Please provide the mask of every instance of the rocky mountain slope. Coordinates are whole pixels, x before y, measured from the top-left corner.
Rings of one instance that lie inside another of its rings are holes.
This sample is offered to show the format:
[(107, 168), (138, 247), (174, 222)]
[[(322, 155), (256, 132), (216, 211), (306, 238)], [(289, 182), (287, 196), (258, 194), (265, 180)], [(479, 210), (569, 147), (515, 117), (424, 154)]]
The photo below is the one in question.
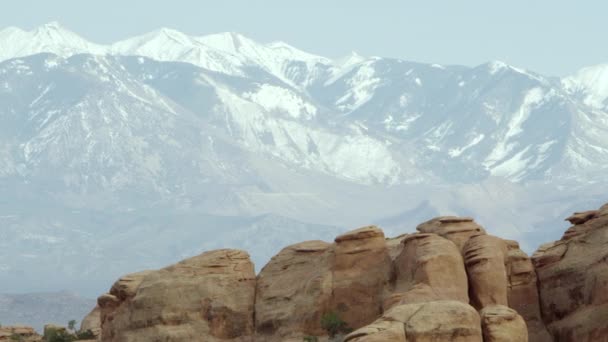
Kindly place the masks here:
[[(438, 214), (473, 215), (493, 233), (517, 239), (528, 252), (547, 237), (560, 235), (558, 220), (576, 207), (598, 206), (605, 193), (608, 156), (608, 120), (603, 67), (592, 67), (564, 79), (545, 76), (495, 61), (475, 67), (433, 65), (386, 58), (352, 55), (338, 61), (304, 52), (282, 42), (263, 44), (233, 32), (194, 37), (166, 28), (109, 45), (95, 44), (52, 22), (31, 31), (8, 27), (0, 32), (0, 193), (0, 281), (3, 292), (45, 291), (69, 288), (90, 295), (98, 292), (118, 276), (134, 269), (154, 268), (218, 247), (247, 248), (258, 265), (264, 264), (282, 246), (307, 238), (328, 239), (361, 222), (382, 224), (390, 237)], [(42, 275), (48, 282), (34, 281)]]
[[(176, 173), (170, 169), (172, 158), (192, 158), (192, 163), (179, 174), (183, 177), (198, 169), (213, 173), (208, 163), (218, 164), (217, 154), (229, 147), (277, 158), (285, 163), (361, 183), (417, 183), (430, 180), (478, 180), (494, 174), (515, 181), (572, 179), (589, 183), (592, 175), (604, 170), (608, 153), (606, 135), (608, 128), (602, 67), (588, 68), (561, 81), (494, 61), (477, 67), (429, 65), (385, 58), (356, 56), (339, 62), (305, 53), (283, 43), (260, 44), (233, 32), (195, 38), (167, 28), (103, 47), (88, 42), (53, 22), (28, 33), (11, 27), (2, 31), (0, 44), (11, 47), (2, 55), (3, 119), (17, 147), (6, 145), (5, 175), (19, 174), (15, 168), (21, 164), (32, 173), (32, 168), (50, 166), (41, 158), (68, 165), (85, 164), (73, 173), (71, 185), (99, 186), (116, 190), (135, 181), (154, 191), (171, 190), (158, 180)], [(98, 168), (107, 179), (82, 178)], [(70, 130), (70, 136), (61, 136), (61, 129)], [(66, 148), (62, 158), (55, 149)]]
[[(516, 241), (502, 239), (489, 234), (471, 218), (448, 216), (438, 217), (418, 225), (417, 231), (388, 240), (378, 227), (368, 226), (339, 235), (333, 242), (305, 241), (284, 248), (256, 275), (248, 254), (242, 250), (226, 249), (210, 251), (156, 271), (145, 271), (124, 276), (114, 283), (109, 292), (99, 297), (98, 306), (85, 320), (85, 328), (99, 331), (101, 341), (147, 341), (164, 339), (174, 341), (322, 341), (335, 340), (356, 342), (391, 341), (608, 341), (606, 326), (608, 303), (604, 294), (608, 281), (605, 260), (608, 254), (608, 204), (599, 209), (575, 214), (567, 219), (574, 224), (558, 241), (541, 246), (531, 259), (521, 249)], [(334, 325), (326, 323), (326, 316), (332, 314)]]

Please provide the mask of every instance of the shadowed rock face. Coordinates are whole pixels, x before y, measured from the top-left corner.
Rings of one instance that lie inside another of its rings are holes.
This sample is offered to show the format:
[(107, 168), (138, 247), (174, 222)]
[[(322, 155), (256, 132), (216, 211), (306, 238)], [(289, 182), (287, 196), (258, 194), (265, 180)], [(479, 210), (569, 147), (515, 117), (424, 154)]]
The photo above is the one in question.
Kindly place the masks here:
[(608, 341), (608, 212), (608, 204), (582, 219), (570, 220), (576, 224), (567, 230), (561, 240), (541, 246), (532, 258), (539, 278), (540, 302), (544, 320), (550, 332), (554, 336), (556, 341)]
[[(458, 341), (526, 342), (573, 341), (608, 341), (608, 263), (608, 204), (592, 213), (574, 214), (577, 224), (569, 229), (560, 241), (541, 246), (532, 259), (520, 250), (518, 243), (489, 235), (470, 218), (442, 217), (420, 224), (418, 232), (387, 240), (379, 227), (368, 226), (338, 236), (333, 243), (309, 241), (286, 247), (267, 264), (256, 278), (247, 253), (234, 250), (221, 250), (208, 252), (158, 271), (146, 271), (125, 276), (115, 283), (108, 293), (99, 297), (98, 323), (102, 341), (302, 341), (305, 336), (317, 336), (319, 341), (328, 341), (327, 333), (321, 323), (323, 315), (335, 313), (352, 332), (340, 338), (354, 342)], [(95, 331), (95, 310), (83, 324)]]
[(517, 242), (509, 240), (505, 240), (507, 247), (507, 264), (508, 286), (507, 297), (508, 295), (508, 306), (513, 309), (523, 317), (528, 328), (529, 337), (529, 341), (546, 342), (553, 341), (542, 320), (539, 301), (539, 297), (536, 272), (531, 260), (519, 247)]

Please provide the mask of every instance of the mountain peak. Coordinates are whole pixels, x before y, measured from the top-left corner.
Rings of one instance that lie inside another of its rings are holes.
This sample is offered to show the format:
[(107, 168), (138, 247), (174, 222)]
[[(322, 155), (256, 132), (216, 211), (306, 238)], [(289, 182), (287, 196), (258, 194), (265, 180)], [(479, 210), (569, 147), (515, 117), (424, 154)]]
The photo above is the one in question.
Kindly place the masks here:
[(242, 46), (246, 44), (251, 45), (257, 45), (256, 42), (238, 33), (234, 32), (223, 32), (219, 33), (211, 34), (198, 37), (196, 40), (212, 48), (231, 53), (238, 53)]
[(37, 29), (55, 30), (58, 30), (63, 29), (63, 26), (57, 21), (52, 21), (42, 25)]
[(152, 32), (148, 35), (151, 39), (162, 37), (162, 39), (169, 39), (183, 45), (193, 45), (193, 38), (177, 30), (171, 28), (163, 27)]
[(75, 33), (66, 28), (56, 21), (51, 22), (47, 23), (38, 27), (30, 32), (36, 35), (59, 36), (69, 36), (81, 38)]
[(488, 69), (491, 74), (495, 74), (501, 71), (512, 68), (510, 65), (502, 61), (498, 60), (494, 60), (484, 64), (484, 66), (488, 68)]
[(350, 66), (361, 62), (367, 59), (363, 56), (352, 50), (349, 54), (343, 57), (338, 59), (336, 62), (336, 64), (343, 67), (348, 66)]
[(105, 53), (105, 47), (91, 43), (77, 34), (64, 27), (54, 20), (29, 31), (25, 31), (14, 27), (10, 27), (0, 32), (0, 43), (3, 47), (0, 53), (0, 61), (8, 59), (26, 56), (45, 52), (55, 54), (64, 57), (68, 57), (75, 54), (80, 53), (101, 54)]

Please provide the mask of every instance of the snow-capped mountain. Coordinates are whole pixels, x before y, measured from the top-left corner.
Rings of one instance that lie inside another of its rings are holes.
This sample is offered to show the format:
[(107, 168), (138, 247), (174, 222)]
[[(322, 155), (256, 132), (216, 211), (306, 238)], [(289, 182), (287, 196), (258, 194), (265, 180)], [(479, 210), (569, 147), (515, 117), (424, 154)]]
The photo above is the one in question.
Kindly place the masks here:
[[(260, 43), (233, 32), (193, 37), (171, 29), (163, 29), (108, 45), (93, 44), (53, 22), (29, 32), (11, 27), (0, 32), (0, 192), (0, 282), (12, 290), (42, 291), (75, 288), (92, 294), (105, 288), (116, 275), (145, 267), (156, 267), (206, 249), (224, 246), (247, 247), (259, 265), (288, 242), (311, 238), (329, 238), (339, 231), (368, 223), (383, 223), (391, 234), (411, 230), (425, 215), (454, 214), (475, 216), (491, 230), (522, 241), (534, 249), (539, 228), (562, 232), (557, 220), (580, 204), (584, 208), (600, 205), (607, 185), (604, 175), (608, 167), (608, 120), (606, 67), (590, 67), (562, 80), (494, 61), (475, 67), (428, 64), (354, 54), (335, 60), (304, 52), (282, 42)], [(46, 285), (31, 283), (39, 274), (62, 275)]]
[(22, 57), (44, 52), (56, 54), (65, 57), (81, 53), (103, 54), (107, 51), (106, 47), (91, 43), (65, 28), (56, 22), (50, 22), (31, 31), (25, 31), (19, 28), (13, 27), (9, 27), (0, 31), (0, 61), (18, 57)]

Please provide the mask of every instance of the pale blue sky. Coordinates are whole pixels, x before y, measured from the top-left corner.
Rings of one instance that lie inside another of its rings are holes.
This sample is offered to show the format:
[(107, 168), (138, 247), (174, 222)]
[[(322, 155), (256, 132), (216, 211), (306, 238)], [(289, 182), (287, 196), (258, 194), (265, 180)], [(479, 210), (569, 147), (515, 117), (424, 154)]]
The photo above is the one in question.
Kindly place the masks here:
[(174, 28), (189, 34), (203, 34), (227, 31), (239, 32), (261, 42), (283, 40), (301, 49), (330, 57), (339, 57), (353, 50), (365, 55), (375, 55), (431, 63), (475, 65), (491, 60), (499, 60), (550, 75), (562, 76), (585, 66), (608, 62), (607, 26), (608, 4), (603, 1), (519, 0), (502, 1), (480, 0), (471, 1), (435, 0), (414, 1), (384, 0), (367, 1), (349, 0), (265, 0), (168, 1), (120, 0), (91, 1), (85, 0), (4, 0), (0, 13), (0, 27), (15, 26), (30, 29), (49, 21), (57, 21), (88, 39), (100, 43), (110, 42), (163, 27)]

